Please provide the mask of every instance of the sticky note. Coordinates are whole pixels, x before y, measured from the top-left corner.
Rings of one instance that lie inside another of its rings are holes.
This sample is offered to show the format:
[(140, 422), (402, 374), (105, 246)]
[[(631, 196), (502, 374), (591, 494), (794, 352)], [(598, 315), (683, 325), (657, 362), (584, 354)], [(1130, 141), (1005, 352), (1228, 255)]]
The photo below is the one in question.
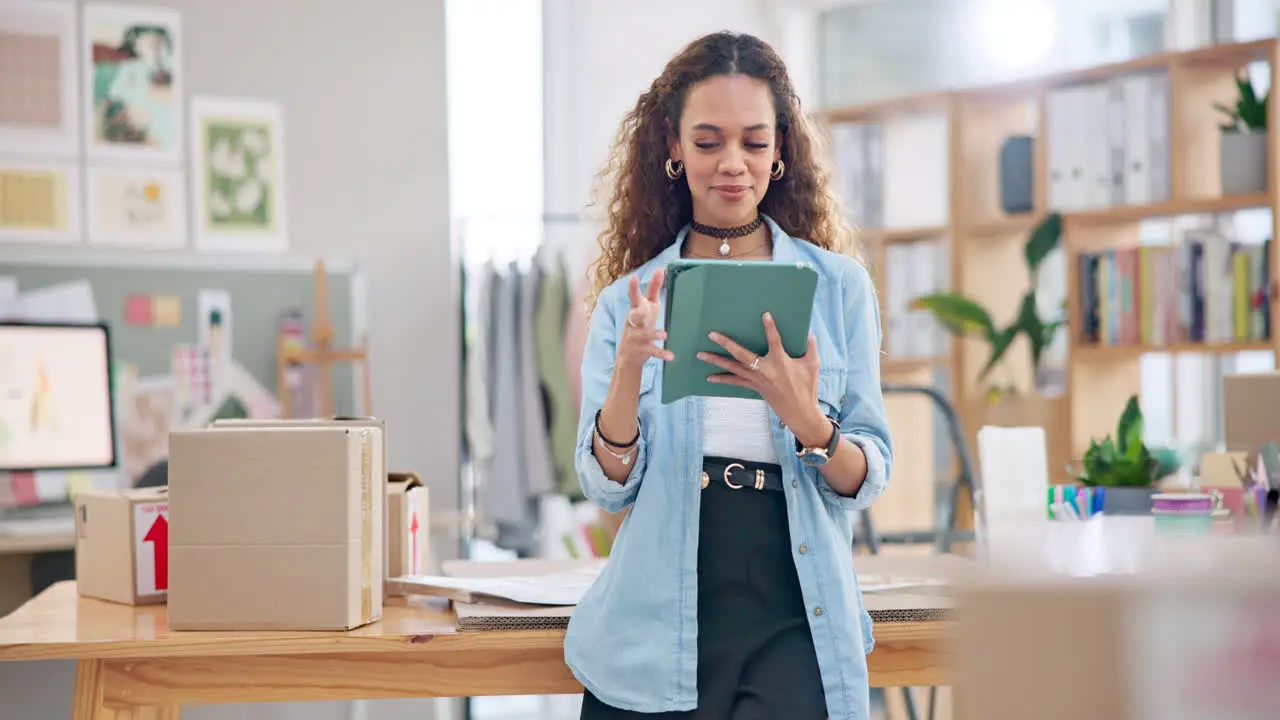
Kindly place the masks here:
[(11, 473), (12, 491), (17, 506), (29, 506), (39, 504), (40, 499), (36, 490), (34, 473), (29, 471)]
[(148, 326), (152, 324), (153, 318), (152, 297), (145, 295), (132, 295), (126, 298), (124, 311), (125, 323), (133, 326)]
[(181, 302), (179, 297), (174, 295), (153, 296), (151, 311), (154, 325), (162, 327), (178, 327), (181, 323)]
[(87, 471), (70, 471), (66, 473), (66, 478), (68, 497), (73, 497), (81, 491), (93, 489), (93, 477), (91, 473)]

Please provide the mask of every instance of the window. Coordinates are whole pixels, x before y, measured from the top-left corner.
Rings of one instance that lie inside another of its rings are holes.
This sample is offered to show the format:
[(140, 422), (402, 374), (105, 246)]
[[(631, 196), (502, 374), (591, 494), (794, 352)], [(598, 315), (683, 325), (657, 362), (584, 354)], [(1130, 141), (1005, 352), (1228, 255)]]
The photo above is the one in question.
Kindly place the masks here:
[(543, 205), (543, 91), (542, 2), (538, 0), (450, 0), (446, 1), (450, 200), (452, 218), (461, 237), (463, 261), (469, 263), (527, 257), (540, 242)]

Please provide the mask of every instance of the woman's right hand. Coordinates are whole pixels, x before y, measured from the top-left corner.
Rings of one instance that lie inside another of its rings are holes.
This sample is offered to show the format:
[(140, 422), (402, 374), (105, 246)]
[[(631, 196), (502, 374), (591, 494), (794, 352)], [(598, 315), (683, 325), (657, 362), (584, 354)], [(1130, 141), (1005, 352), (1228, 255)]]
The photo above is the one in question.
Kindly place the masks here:
[(659, 345), (666, 337), (665, 331), (655, 328), (661, 311), (660, 300), (666, 272), (660, 268), (653, 275), (646, 292), (641, 293), (638, 274), (632, 274), (629, 281), (630, 308), (625, 317), (616, 352), (616, 364), (619, 369), (632, 369), (638, 373), (649, 358), (656, 357), (667, 361), (674, 360), (674, 354)]

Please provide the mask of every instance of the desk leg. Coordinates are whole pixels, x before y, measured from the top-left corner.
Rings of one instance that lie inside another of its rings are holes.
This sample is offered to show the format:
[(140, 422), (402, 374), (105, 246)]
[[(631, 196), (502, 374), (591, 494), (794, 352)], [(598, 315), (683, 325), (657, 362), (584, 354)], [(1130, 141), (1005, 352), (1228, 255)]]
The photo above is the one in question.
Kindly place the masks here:
[(72, 720), (180, 720), (180, 706), (176, 705), (161, 707), (109, 707), (104, 703), (103, 680), (103, 661), (94, 659), (77, 661), (75, 688), (73, 703)]

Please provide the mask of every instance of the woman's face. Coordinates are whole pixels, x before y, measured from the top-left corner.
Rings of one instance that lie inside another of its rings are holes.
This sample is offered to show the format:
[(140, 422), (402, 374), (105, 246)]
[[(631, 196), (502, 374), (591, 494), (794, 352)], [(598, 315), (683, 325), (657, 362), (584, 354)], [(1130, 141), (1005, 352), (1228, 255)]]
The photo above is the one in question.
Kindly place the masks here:
[(695, 219), (702, 223), (722, 227), (738, 226), (751, 222), (768, 189), (771, 167), (780, 155), (775, 126), (776, 115), (769, 86), (765, 81), (743, 75), (714, 76), (693, 86), (688, 90), (678, 136), (670, 141), (671, 158), (682, 162), (691, 193)]

